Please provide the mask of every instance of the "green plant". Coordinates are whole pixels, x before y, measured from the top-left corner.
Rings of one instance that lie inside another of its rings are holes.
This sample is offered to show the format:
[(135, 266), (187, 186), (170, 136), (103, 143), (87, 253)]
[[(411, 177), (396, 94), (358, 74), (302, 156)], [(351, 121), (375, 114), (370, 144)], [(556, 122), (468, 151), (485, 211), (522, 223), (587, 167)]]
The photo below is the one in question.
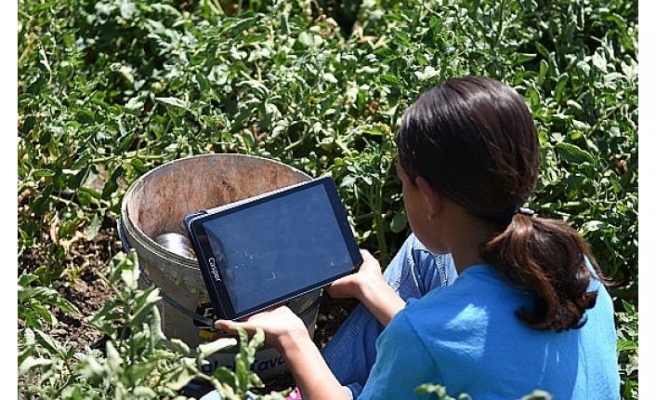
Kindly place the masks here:
[(638, 399), (638, 348), (638, 313), (635, 306), (623, 300), (623, 310), (616, 313), (618, 337), (618, 354), (620, 373), (622, 384), (621, 392), (623, 399), (628, 400)]
[[(19, 282), (19, 319), (25, 327), (19, 331), (19, 395), (25, 398), (56, 399), (118, 399), (137, 398), (150, 399), (171, 398), (182, 399), (181, 390), (193, 379), (204, 381), (221, 392), (225, 399), (234, 400), (243, 398), (246, 392), (263, 387), (263, 383), (251, 369), (256, 350), (263, 345), (264, 335), (260, 330), (250, 341), (245, 332), (239, 332), (240, 349), (235, 358), (235, 370), (231, 371), (224, 367), (217, 369), (213, 376), (204, 375), (199, 368), (213, 352), (237, 345), (236, 339), (220, 339), (200, 346), (192, 353), (187, 345), (178, 339), (167, 339), (163, 333), (157, 303), (161, 300), (156, 288), (138, 289), (139, 269), (136, 253), (132, 251), (128, 254), (121, 253), (112, 259), (108, 268), (106, 282), (116, 295), (95, 314), (85, 320), (105, 335), (105, 349), (87, 349), (83, 352), (77, 351), (70, 345), (60, 343), (47, 333), (48, 326), (55, 326), (57, 322), (49, 308), (57, 307), (74, 314), (79, 314), (75, 307), (51, 290), (32, 285), (35, 276), (24, 275)], [(261, 397), (265, 399), (283, 399), (282, 394), (274, 392)]]
[[(428, 394), (431, 399), (442, 400), (475, 400), (469, 395), (465, 393), (460, 394), (455, 398), (448, 395), (444, 386), (432, 384), (422, 384), (417, 389), (417, 393)], [(554, 397), (549, 393), (542, 390), (536, 390), (529, 394), (528, 394), (517, 400), (550, 400)]]

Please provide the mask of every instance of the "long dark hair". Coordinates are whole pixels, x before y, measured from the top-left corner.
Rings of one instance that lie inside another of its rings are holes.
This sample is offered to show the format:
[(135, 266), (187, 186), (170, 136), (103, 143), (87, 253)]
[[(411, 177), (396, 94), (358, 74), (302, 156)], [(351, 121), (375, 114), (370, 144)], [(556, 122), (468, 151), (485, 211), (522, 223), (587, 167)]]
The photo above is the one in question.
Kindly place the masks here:
[(519, 309), (516, 314), (527, 325), (535, 329), (558, 331), (581, 327), (585, 310), (594, 306), (597, 291), (587, 292), (592, 275), (584, 262), (587, 257), (599, 279), (601, 273), (585, 241), (576, 230), (563, 221), (530, 216), (528, 212), (518, 212), (534, 191), (538, 179), (540, 157), (538, 136), (532, 116), (522, 97), (512, 88), (498, 81), (487, 78), (469, 76), (451, 79), (423, 94), (405, 113), (396, 139), (399, 162), (412, 181), (420, 175), (435, 189), (470, 213), (488, 221), (498, 228), (495, 236), (480, 246), (481, 258), (492, 265), (509, 281), (535, 295), (535, 303), (531, 309)]

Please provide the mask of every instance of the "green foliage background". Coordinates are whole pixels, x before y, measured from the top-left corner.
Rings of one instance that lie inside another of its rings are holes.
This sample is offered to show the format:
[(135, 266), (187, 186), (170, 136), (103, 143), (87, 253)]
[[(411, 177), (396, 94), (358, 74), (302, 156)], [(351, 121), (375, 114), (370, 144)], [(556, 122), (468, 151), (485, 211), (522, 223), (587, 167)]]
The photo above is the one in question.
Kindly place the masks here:
[[(19, 288), (49, 288), (73, 284), (83, 268), (66, 261), (70, 243), (81, 235), (90, 238), (117, 216), (125, 187), (160, 163), (195, 154), (222, 152), (252, 154), (280, 160), (315, 176), (329, 172), (335, 177), (361, 245), (375, 251), (384, 267), (409, 232), (393, 171), (394, 155), (393, 139), (397, 121), (407, 106), (424, 90), (453, 75), (481, 74), (508, 82), (524, 96), (537, 121), (542, 149), (543, 174), (531, 205), (539, 214), (564, 218), (584, 233), (605, 273), (614, 280), (624, 399), (637, 398), (638, 182), (638, 21), (638, 2), (628, 0), (424, 1), (413, 0), (309, 1), (123, 0), (19, 0), (18, 31), (18, 196), (29, 199), (18, 206), (19, 263), (28, 251), (47, 255), (49, 262), (19, 282)], [(43, 330), (57, 321), (33, 302), (21, 303), (29, 312), (21, 317)], [(67, 307), (51, 293), (43, 300), (54, 307)], [(19, 349), (27, 350), (25, 332), (19, 332)]]

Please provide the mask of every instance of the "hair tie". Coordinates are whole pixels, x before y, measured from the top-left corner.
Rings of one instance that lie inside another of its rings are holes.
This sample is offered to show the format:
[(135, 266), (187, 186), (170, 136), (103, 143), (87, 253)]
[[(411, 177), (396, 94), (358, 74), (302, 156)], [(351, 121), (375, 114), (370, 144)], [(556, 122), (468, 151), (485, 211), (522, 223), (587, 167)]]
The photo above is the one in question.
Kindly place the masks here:
[(526, 207), (517, 206), (515, 210), (515, 213), (518, 213), (530, 217), (535, 215), (535, 211), (530, 208)]
[(519, 214), (531, 217), (535, 215), (535, 212), (531, 209), (527, 207), (523, 207), (518, 205), (513, 205), (508, 207), (502, 212), (498, 218), (499, 221), (506, 223), (510, 221), (515, 214)]

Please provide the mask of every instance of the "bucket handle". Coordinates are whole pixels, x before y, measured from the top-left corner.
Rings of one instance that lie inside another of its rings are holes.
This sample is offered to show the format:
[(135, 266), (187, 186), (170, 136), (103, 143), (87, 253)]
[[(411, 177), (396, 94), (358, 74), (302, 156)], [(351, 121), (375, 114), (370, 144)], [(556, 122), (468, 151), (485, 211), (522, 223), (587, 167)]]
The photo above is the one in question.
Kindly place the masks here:
[[(208, 326), (213, 329), (213, 319), (201, 315), (190, 310), (160, 289), (160, 294), (164, 300), (177, 310), (196, 321), (200, 323)], [(125, 226), (120, 216), (117, 221), (117, 228), (119, 240), (121, 241), (123, 251), (128, 253), (131, 248), (126, 238), (125, 231)], [(144, 269), (139, 265), (140, 274), (140, 278), (148, 285), (152, 287), (157, 287)], [(322, 299), (319, 295), (315, 301), (298, 315), (302, 318), (309, 312), (317, 307)]]
[[(213, 320), (203, 316), (190, 310), (160, 289), (160, 294), (164, 300), (177, 310), (196, 321), (213, 328)], [(118, 218), (118, 235), (124, 252), (128, 253), (131, 248), (126, 238), (125, 231), (125, 226), (121, 218)], [(140, 278), (148, 285), (152, 287), (157, 287), (144, 269), (139, 265), (140, 274)]]

